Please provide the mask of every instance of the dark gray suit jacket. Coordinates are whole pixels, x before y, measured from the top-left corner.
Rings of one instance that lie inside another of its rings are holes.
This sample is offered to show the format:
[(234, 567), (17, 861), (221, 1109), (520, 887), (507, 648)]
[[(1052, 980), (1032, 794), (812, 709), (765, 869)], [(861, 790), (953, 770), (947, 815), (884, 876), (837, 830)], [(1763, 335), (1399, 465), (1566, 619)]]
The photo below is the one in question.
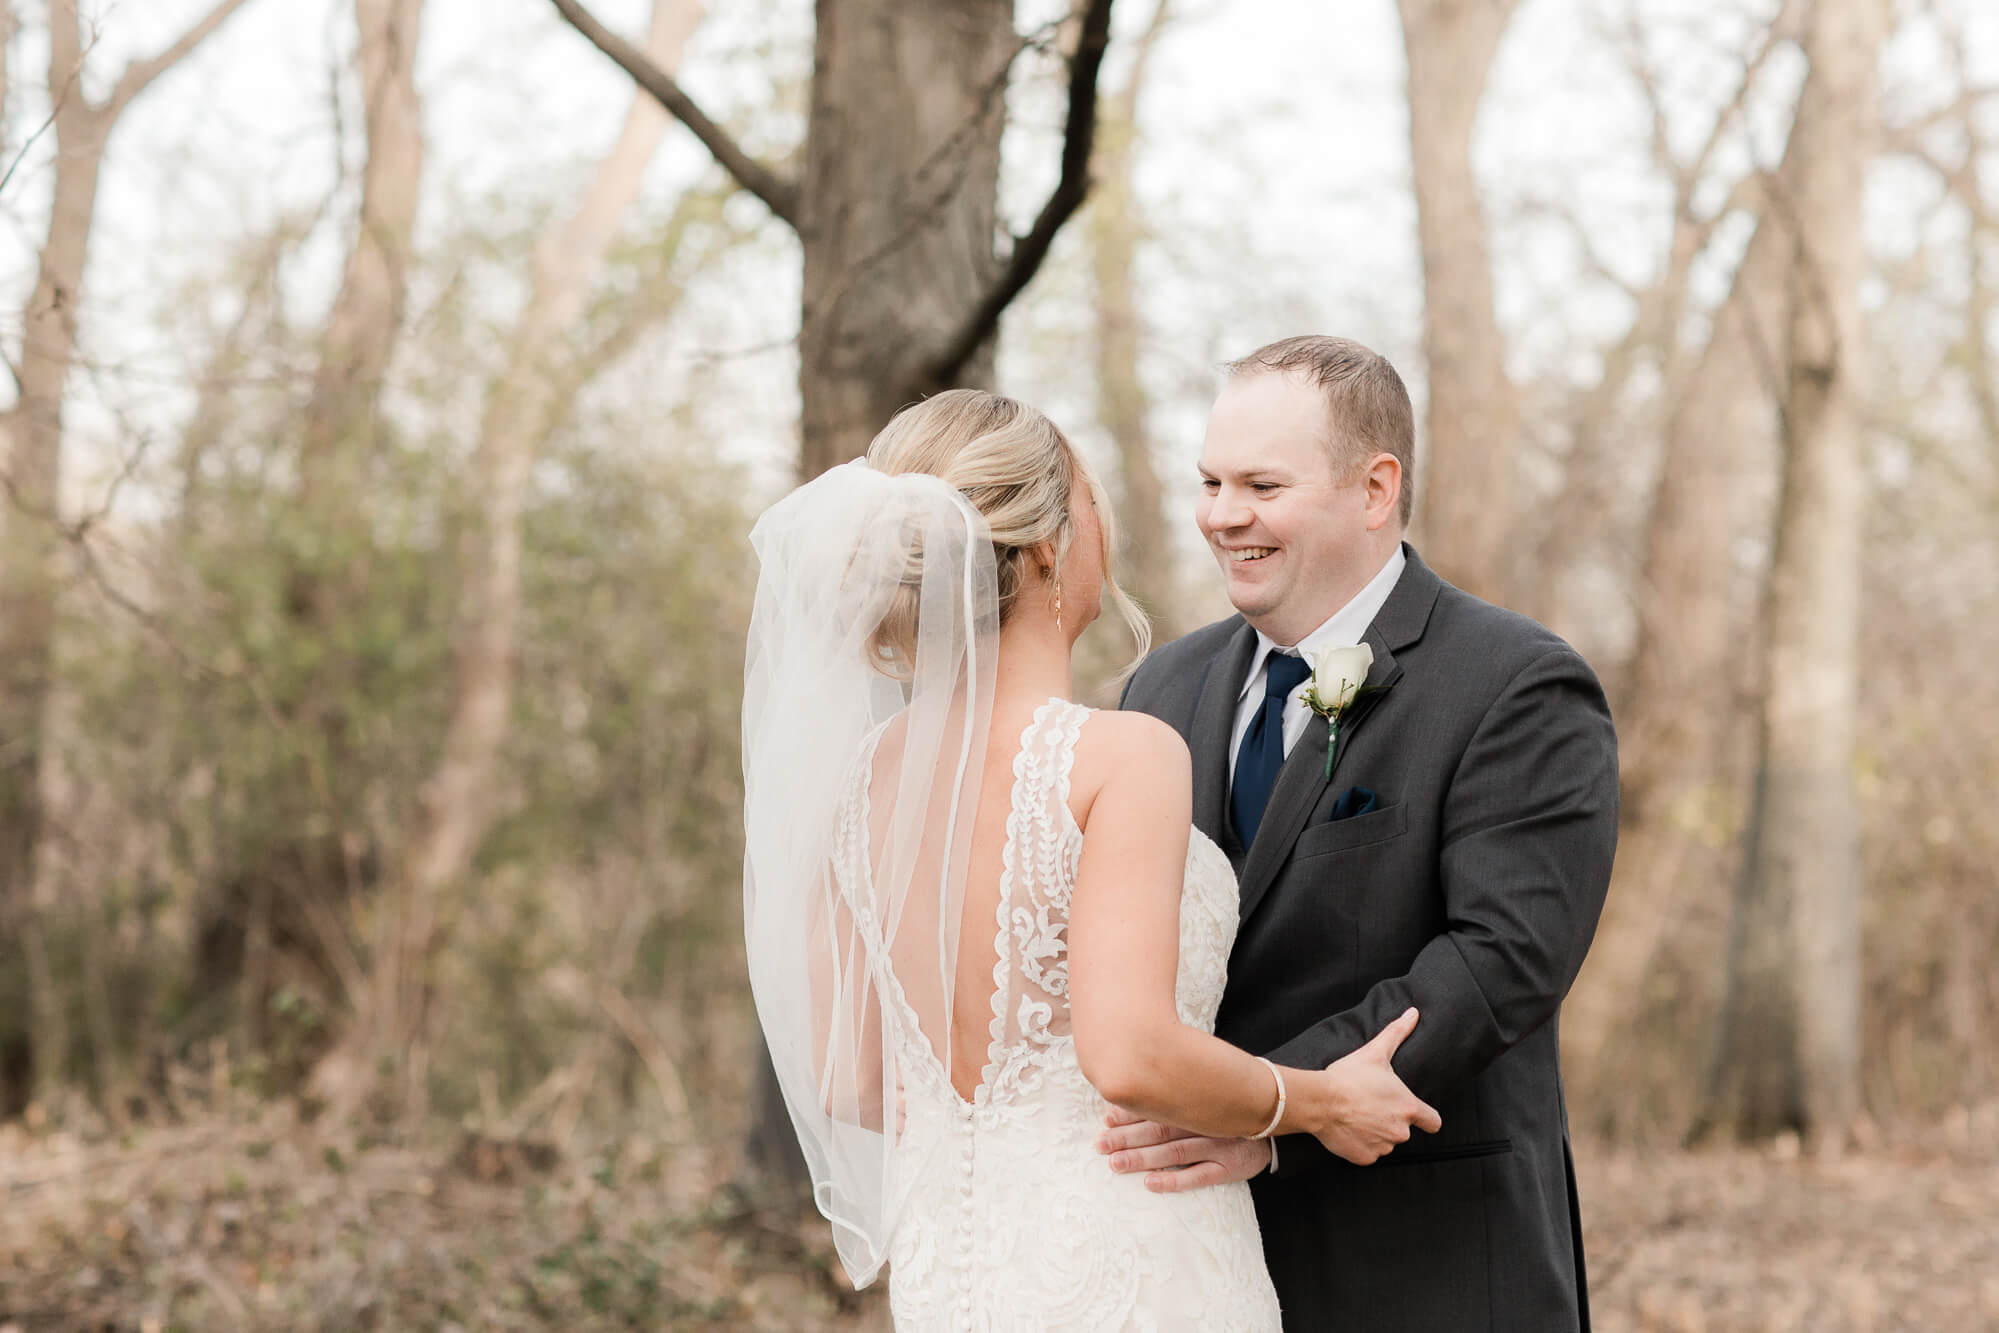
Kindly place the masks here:
[[(1589, 1327), (1580, 1228), (1557, 1051), (1557, 1010), (1587, 951), (1608, 885), (1617, 828), (1617, 769), (1612, 721), (1598, 681), (1580, 656), (1547, 629), (1445, 584), (1405, 546), (1408, 565), (1365, 638), (1376, 654), (1365, 693), (1343, 723), (1333, 778), (1324, 778), (1327, 725), (1315, 716), (1283, 767), (1253, 846), (1242, 849), (1228, 824), (1228, 755), (1241, 684), (1255, 648), (1255, 632), (1238, 616), (1195, 632), (1150, 654), (1127, 686), (1124, 703), (1175, 725), (1193, 750), (1195, 823), (1228, 852), (1239, 874), (1242, 916), (1217, 1032), (1236, 1045), (1293, 1067), (1320, 1067), (1360, 1046), (1412, 1003), (1421, 1020), (1393, 1063), (1405, 1082), (1440, 1113), (1444, 1125), (1365, 1169), (1336, 1159), (1307, 1135), (1279, 1140), (1279, 1173), (1252, 1181), (1264, 1244), (1289, 1329), (1547, 1333)], [(1329, 820), (1339, 796), (1360, 786), (1376, 796), (1367, 813)]]

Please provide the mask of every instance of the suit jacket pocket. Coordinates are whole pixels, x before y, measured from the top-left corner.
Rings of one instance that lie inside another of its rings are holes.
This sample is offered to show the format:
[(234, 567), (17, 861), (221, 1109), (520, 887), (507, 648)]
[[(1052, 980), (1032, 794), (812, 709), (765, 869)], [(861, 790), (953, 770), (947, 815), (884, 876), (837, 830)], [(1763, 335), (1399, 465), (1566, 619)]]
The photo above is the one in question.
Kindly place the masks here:
[(1398, 803), (1349, 818), (1313, 824), (1298, 836), (1293, 852), (1294, 860), (1346, 850), (1399, 837), (1408, 829), (1407, 803)]
[(1514, 1150), (1510, 1137), (1431, 1148), (1405, 1154), (1400, 1149), (1378, 1160), (1375, 1166), (1412, 1166), (1453, 1161), (1463, 1161), (1509, 1154)]

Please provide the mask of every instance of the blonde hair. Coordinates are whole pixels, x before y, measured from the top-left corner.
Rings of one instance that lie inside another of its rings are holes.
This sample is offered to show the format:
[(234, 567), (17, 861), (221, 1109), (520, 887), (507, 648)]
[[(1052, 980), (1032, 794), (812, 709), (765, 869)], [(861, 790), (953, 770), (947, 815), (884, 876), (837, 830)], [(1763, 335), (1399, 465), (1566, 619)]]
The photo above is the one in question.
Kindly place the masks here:
[[(884, 474), (921, 473), (937, 476), (955, 487), (985, 519), (993, 548), (1001, 625), (1012, 617), (1027, 581), (1035, 547), (1052, 546), (1055, 574), (1062, 566), (1075, 535), (1071, 512), (1072, 485), (1081, 480), (1100, 518), (1105, 595), (1133, 635), (1137, 649), (1125, 673), (1134, 668), (1150, 646), (1150, 622), (1117, 583), (1112, 571), (1117, 529), (1105, 490), (1080, 453), (1046, 415), (1017, 400), (978, 390), (953, 388), (904, 408), (877, 434), (865, 454), (868, 464)], [(907, 675), (916, 640), (916, 587), (908, 581), (868, 645), (878, 663), (895, 675)]]

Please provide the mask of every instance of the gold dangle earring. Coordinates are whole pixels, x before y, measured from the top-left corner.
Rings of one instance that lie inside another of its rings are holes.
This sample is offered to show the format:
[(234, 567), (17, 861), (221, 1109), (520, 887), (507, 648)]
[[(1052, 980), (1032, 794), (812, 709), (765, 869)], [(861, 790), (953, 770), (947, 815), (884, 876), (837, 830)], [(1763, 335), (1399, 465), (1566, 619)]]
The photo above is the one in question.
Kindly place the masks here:
[(1062, 606), (1061, 587), (1058, 576), (1053, 586), (1055, 619), (1058, 633), (1062, 632)]

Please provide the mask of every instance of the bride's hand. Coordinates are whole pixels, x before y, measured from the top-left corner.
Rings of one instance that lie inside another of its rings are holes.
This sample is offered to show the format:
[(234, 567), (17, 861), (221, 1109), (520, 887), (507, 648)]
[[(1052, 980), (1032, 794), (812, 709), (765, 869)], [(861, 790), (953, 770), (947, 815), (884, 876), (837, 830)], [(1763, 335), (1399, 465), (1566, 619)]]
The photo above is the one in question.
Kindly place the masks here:
[(1435, 1134), (1442, 1126), (1437, 1112), (1413, 1094), (1391, 1067), (1391, 1057), (1417, 1025), (1418, 1011), (1410, 1007), (1364, 1046), (1328, 1066), (1323, 1074), (1311, 1076), (1325, 1081), (1330, 1114), (1312, 1132), (1330, 1152), (1357, 1165), (1370, 1165), (1409, 1139), (1411, 1126)]

